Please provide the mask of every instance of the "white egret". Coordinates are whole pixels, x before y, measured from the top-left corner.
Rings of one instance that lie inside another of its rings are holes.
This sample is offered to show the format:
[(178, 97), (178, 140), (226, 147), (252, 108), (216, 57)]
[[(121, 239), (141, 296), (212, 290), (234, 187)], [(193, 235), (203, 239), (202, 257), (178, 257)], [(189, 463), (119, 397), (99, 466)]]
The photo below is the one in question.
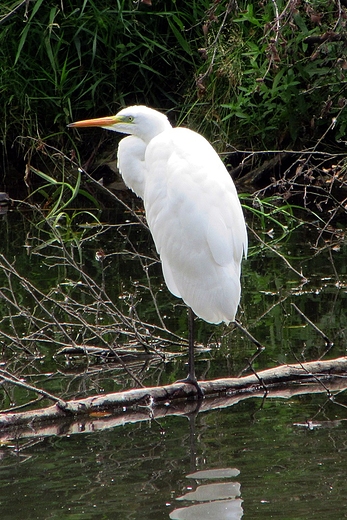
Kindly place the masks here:
[(126, 185), (143, 199), (147, 221), (161, 260), (165, 282), (172, 294), (183, 299), (190, 310), (189, 347), (189, 372), (186, 382), (196, 385), (200, 397), (202, 393), (197, 383), (194, 365), (194, 336), (193, 332), (194, 314), (210, 323), (233, 322), (239, 304), (241, 291), (240, 276), (242, 257), (247, 255), (247, 235), (245, 222), (241, 206), (234, 183), (217, 153), (205, 138), (190, 129), (179, 127), (173, 128), (164, 114), (145, 106), (133, 106), (121, 110), (117, 115), (72, 123), (69, 127), (100, 127), (130, 135), (120, 141), (118, 152), (118, 165)]

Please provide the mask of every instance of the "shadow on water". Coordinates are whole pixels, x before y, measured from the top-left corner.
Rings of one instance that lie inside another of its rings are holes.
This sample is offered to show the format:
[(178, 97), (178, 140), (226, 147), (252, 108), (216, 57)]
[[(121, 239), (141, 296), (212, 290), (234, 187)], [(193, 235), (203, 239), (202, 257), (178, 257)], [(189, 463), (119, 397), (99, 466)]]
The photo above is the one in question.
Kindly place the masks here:
[[(303, 518), (347, 518), (346, 449), (346, 393), (342, 391), (303, 394), (299, 392), (285, 398), (273, 396), (264, 400), (254, 397), (209, 409), (195, 410), (195, 403), (181, 413), (173, 406), (159, 416), (146, 410), (125, 424), (121, 417), (92, 417), (72, 428), (65, 426), (19, 435), (15, 432), (3, 437), (0, 449), (0, 510), (2, 519), (180, 519)], [(2, 253), (14, 270), (3, 270), (1, 276), (1, 320), (2, 368), (29, 383), (66, 398), (104, 393), (134, 386), (133, 380), (121, 364), (98, 357), (56, 355), (72, 338), (76, 343), (98, 346), (103, 342), (136, 350), (137, 358), (126, 364), (145, 385), (163, 384), (184, 376), (186, 369), (186, 310), (166, 289), (147, 231), (137, 225), (133, 227), (116, 215), (111, 216), (112, 225), (78, 235), (82, 248), (75, 246), (71, 234), (64, 242), (66, 249), (64, 255), (54, 238), (47, 247), (47, 235), (26, 213), (10, 212), (0, 222)], [(243, 268), (242, 322), (267, 348), (256, 361), (255, 370), (284, 363), (345, 355), (346, 307), (346, 245), (342, 235), (322, 243), (312, 225), (299, 227), (279, 246), (255, 247)], [(199, 322), (197, 372), (205, 379), (239, 374), (255, 348), (238, 330), (212, 326)], [(2, 383), (2, 409), (10, 409), (30, 401), (35, 408), (42, 404), (28, 390)], [(166, 359), (138, 356), (145, 352), (139, 340), (147, 329), (152, 338), (162, 338), (165, 351), (172, 353)], [(96, 283), (95, 302), (90, 297), (85, 278), (66, 261), (65, 253), (71, 254), (76, 264)], [(131, 327), (117, 315), (112, 302), (138, 331), (138, 338), (127, 334)], [(104, 286), (111, 303), (101, 303), (96, 297)], [(335, 346), (329, 346), (319, 331), (323, 332)], [(263, 237), (272, 232), (268, 226), (261, 231)], [(111, 219), (109, 215), (98, 215), (102, 222)], [(36, 289), (30, 295), (28, 281)], [(59, 329), (58, 317), (65, 326)]]

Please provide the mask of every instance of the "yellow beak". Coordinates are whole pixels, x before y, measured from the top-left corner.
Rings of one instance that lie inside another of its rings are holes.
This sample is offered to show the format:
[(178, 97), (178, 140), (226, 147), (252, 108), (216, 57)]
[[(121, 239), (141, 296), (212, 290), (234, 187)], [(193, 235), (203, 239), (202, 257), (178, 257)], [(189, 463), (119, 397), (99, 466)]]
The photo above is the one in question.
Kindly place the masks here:
[(66, 126), (71, 127), (106, 127), (115, 125), (115, 124), (120, 122), (118, 117), (116, 116), (107, 116), (109, 117), (95, 118), (97, 119), (84, 120), (71, 123)]

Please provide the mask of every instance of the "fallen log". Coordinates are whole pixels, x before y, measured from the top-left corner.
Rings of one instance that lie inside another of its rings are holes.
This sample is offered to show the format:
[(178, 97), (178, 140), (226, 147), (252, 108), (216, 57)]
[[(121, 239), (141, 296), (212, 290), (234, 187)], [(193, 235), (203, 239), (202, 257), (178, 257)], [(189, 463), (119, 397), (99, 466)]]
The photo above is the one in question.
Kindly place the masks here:
[[(91, 417), (95, 419), (109, 415), (122, 414), (126, 412), (146, 411), (149, 419), (153, 414), (153, 410), (157, 407), (167, 407), (180, 401), (195, 400), (197, 392), (193, 385), (177, 382), (173, 384), (160, 387), (152, 387), (133, 389), (116, 393), (92, 396), (82, 399), (65, 401), (54, 398), (56, 404), (45, 408), (16, 413), (8, 412), (0, 414), (0, 432), (10, 428), (19, 429), (29, 427), (32, 431), (44, 423), (67, 419), (72, 421), (79, 417)], [(299, 391), (305, 387), (305, 391), (312, 385), (319, 386), (321, 392), (331, 392), (329, 383), (342, 378), (342, 386), (347, 384), (347, 356), (327, 361), (316, 361), (299, 364), (285, 365), (265, 370), (238, 378), (229, 378), (206, 381), (200, 381), (199, 384), (205, 395), (205, 399), (199, 406), (199, 411), (203, 403), (208, 403), (208, 397), (219, 395), (225, 395), (238, 400), (258, 395), (263, 396), (279, 388), (289, 389), (292, 385), (299, 386)]]

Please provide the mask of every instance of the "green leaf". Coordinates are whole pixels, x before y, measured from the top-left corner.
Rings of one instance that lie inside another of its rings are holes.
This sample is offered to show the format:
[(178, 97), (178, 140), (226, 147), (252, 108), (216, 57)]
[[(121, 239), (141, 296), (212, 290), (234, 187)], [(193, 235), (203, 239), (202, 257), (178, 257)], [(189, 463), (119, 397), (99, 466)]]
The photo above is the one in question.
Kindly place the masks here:
[(30, 27), (30, 26), (28, 23), (24, 28), (22, 32), (20, 40), (18, 46), (17, 53), (15, 59), (14, 64), (17, 64), (19, 58), (23, 47), (25, 43)]
[(48, 182), (49, 184), (58, 185), (61, 183), (40, 170), (37, 169), (32, 166), (30, 166), (30, 170), (34, 172), (34, 173), (42, 178)]
[(31, 21), (39, 9), (41, 5), (44, 1), (45, 0), (36, 0), (36, 1), (33, 8), (31, 15), (29, 19), (29, 23)]
[(187, 41), (183, 36), (181, 32), (179, 31), (177, 27), (173, 21), (170, 17), (168, 17), (168, 21), (169, 25), (177, 40), (182, 48), (186, 53), (191, 54), (192, 52), (190, 47)]

